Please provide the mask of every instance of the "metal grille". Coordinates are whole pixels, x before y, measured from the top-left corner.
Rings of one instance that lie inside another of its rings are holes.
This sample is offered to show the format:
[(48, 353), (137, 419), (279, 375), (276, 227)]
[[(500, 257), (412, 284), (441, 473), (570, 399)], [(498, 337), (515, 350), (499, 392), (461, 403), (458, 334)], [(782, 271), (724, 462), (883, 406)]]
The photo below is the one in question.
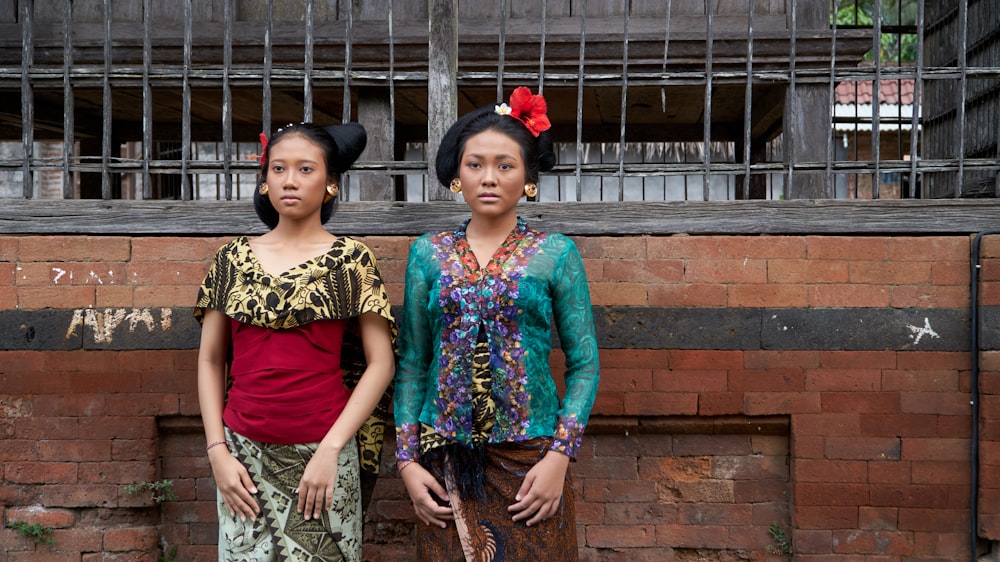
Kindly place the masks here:
[(503, 100), (516, 85), (529, 85), (549, 98), (560, 165), (542, 180), (539, 199), (588, 201), (871, 198), (995, 197), (1000, 190), (1000, 12), (996, 1), (854, 0), (540, 0), (375, 0), (363, 3), (308, 0), (258, 0), (155, 2), (151, 0), (18, 0), (0, 7), (0, 120), (0, 197), (26, 198), (241, 199), (255, 186), (257, 135), (289, 121), (360, 121), (370, 130), (369, 148), (345, 182), (345, 199), (419, 201), (451, 198), (428, 169), (445, 118)]

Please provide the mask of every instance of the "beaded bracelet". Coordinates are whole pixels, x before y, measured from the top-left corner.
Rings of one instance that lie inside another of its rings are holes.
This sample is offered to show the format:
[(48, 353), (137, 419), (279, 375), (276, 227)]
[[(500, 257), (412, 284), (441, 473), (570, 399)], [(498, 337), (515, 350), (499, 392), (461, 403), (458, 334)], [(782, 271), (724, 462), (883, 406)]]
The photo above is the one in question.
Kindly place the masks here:
[(412, 459), (410, 460), (401, 461), (397, 462), (397, 472), (400, 473), (408, 466), (414, 462)]
[(231, 447), (231, 446), (230, 442), (223, 440), (219, 441), (216, 441), (211, 443), (206, 447), (206, 451), (207, 451), (218, 445), (226, 445), (227, 449)]

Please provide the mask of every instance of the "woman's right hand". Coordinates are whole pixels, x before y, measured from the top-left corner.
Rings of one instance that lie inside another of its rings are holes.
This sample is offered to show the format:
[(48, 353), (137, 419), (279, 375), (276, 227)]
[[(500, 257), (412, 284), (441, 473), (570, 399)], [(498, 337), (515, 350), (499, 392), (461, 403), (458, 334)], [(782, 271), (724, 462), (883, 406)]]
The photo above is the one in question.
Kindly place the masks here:
[(433, 524), (444, 529), (448, 520), (454, 520), (453, 508), (449, 505), (441, 505), (435, 496), (444, 502), (449, 503), (447, 491), (434, 477), (434, 476), (416, 461), (406, 465), (400, 473), (414, 507), (417, 517), (427, 525)]
[(257, 489), (252, 480), (245, 466), (224, 447), (216, 447), (209, 454), (213, 477), (222, 496), (224, 504), (232, 516), (238, 515), (242, 521), (255, 519), (260, 510), (259, 505), (253, 495), (257, 493)]

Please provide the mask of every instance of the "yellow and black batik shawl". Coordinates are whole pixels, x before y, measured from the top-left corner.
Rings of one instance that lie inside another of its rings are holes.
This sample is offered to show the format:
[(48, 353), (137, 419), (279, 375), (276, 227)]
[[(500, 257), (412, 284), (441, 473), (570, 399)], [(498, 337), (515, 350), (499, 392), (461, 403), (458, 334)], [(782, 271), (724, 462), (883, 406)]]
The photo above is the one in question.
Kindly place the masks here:
[[(246, 237), (240, 237), (219, 249), (200, 289), (194, 314), (198, 321), (202, 320), (206, 308), (217, 310), (240, 322), (271, 329), (288, 329), (318, 320), (348, 320), (340, 357), (345, 386), (351, 390), (355, 387), (366, 367), (358, 320), (361, 314), (373, 312), (389, 320), (394, 350), (397, 330), (391, 313), (389, 299), (374, 256), (368, 247), (356, 240), (346, 237), (338, 238), (327, 252), (276, 276), (267, 273), (255, 257)], [(363, 506), (367, 506), (379, 469), (381, 453), (392, 396), (391, 384), (380, 400), (375, 410), (357, 433), (362, 477)]]

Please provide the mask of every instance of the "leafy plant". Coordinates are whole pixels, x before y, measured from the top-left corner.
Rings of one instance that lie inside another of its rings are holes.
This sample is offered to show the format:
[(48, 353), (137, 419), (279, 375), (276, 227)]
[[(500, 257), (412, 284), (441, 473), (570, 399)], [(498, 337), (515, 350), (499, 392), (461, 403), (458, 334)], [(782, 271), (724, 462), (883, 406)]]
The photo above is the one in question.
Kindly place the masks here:
[(766, 551), (772, 554), (791, 555), (793, 552), (791, 540), (787, 536), (777, 521), (773, 521), (768, 529), (768, 533), (774, 543), (767, 546)]
[(23, 536), (34, 540), (36, 546), (39, 542), (43, 542), (47, 544), (54, 545), (55, 541), (51, 536), (53, 529), (47, 526), (40, 524), (29, 524), (23, 521), (7, 522), (8, 527), (13, 529)]
[(144, 482), (125, 486), (125, 492), (131, 494), (138, 494), (148, 490), (153, 493), (152, 499), (157, 503), (161, 503), (165, 501), (172, 501), (177, 498), (173, 489), (173, 482), (170, 480), (161, 480), (156, 482)]
[(159, 557), (159, 562), (175, 562), (178, 550), (178, 546), (174, 545), (168, 546), (164, 544), (162, 553)]

